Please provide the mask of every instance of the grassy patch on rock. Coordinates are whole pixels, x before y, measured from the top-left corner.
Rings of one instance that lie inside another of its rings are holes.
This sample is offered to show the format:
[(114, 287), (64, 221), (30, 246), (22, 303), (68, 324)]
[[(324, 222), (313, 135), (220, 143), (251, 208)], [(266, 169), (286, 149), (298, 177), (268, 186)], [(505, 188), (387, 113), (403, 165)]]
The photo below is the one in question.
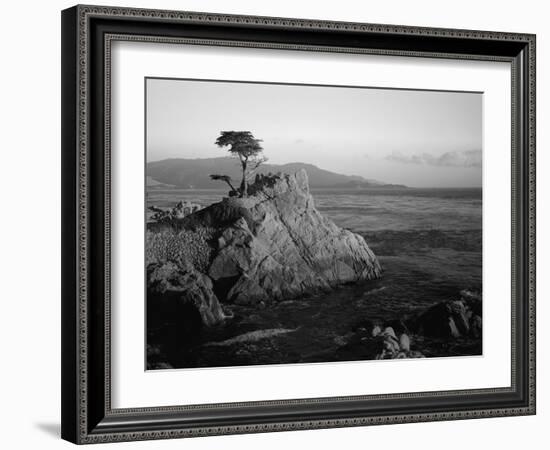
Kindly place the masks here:
[(210, 243), (213, 238), (214, 230), (206, 227), (198, 227), (193, 230), (186, 229), (178, 230), (168, 228), (158, 231), (154, 231), (148, 230), (146, 234), (146, 265), (157, 263), (174, 262), (180, 266), (184, 267), (190, 264), (200, 272), (206, 272), (209, 266), (212, 255), (212, 247)]

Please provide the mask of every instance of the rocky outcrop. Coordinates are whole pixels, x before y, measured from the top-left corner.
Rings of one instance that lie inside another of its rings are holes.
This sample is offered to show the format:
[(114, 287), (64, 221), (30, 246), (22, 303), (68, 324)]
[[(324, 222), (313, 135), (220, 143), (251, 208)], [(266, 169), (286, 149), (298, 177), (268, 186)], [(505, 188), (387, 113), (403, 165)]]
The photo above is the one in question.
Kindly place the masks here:
[(382, 323), (376, 324), (368, 320), (364, 321), (352, 331), (342, 336), (336, 336), (333, 341), (339, 348), (338, 352), (340, 353), (343, 359), (347, 359), (346, 354), (355, 356), (360, 355), (367, 359), (393, 359), (416, 358), (425, 358), (424, 354), (414, 348), (414, 338), (407, 333), (397, 331), (392, 327)]
[[(340, 284), (380, 277), (381, 270), (378, 261), (362, 237), (339, 227), (317, 210), (309, 190), (307, 174), (303, 169), (294, 175), (257, 176), (256, 182), (249, 187), (249, 196), (245, 198), (228, 197), (219, 202), (181, 217), (171, 214), (169, 218), (148, 224), (146, 258), (148, 266), (148, 305), (151, 298), (166, 311), (179, 305), (192, 305), (199, 314), (203, 325), (219, 324), (226, 317), (219, 303), (255, 304), (294, 298), (326, 291)], [(182, 204), (171, 211), (181, 209)], [(187, 309), (185, 314), (192, 315)]]
[(157, 311), (172, 312), (177, 314), (182, 311), (189, 315), (189, 321), (193, 320), (191, 316), (198, 314), (203, 325), (211, 326), (222, 322), (226, 316), (213, 290), (213, 285), (211, 279), (189, 266), (184, 268), (173, 262), (169, 262), (162, 264), (149, 264), (147, 273), (148, 302), (156, 302), (159, 307), (155, 308)]
[[(450, 300), (437, 303), (431, 307), (407, 314), (400, 318), (381, 320), (360, 319), (349, 333), (335, 338), (334, 342), (340, 347), (341, 359), (345, 359), (349, 355), (362, 355), (366, 359), (387, 359), (420, 358), (436, 356), (440, 355), (442, 346), (451, 354), (464, 355), (481, 354), (482, 320), (482, 302), (481, 295), (473, 291), (463, 290), (460, 294), (459, 300)], [(434, 355), (434, 344), (438, 348)]]
[(240, 303), (251, 303), (297, 297), (322, 291), (326, 291), (339, 284), (376, 278), (380, 276), (381, 268), (375, 256), (361, 236), (339, 227), (317, 210), (309, 190), (307, 174), (302, 170), (293, 175), (280, 175), (262, 178), (260, 182), (250, 186), (251, 197), (243, 198), (228, 198), (193, 215), (200, 225), (212, 227), (220, 223), (224, 224), (217, 240), (215, 253), (208, 271), (217, 292), (229, 301)]
[(481, 295), (467, 290), (462, 290), (460, 300), (450, 300), (438, 303), (425, 311), (412, 321), (413, 326), (417, 332), (426, 336), (441, 338), (480, 337), (482, 332), (482, 310)]
[(149, 209), (151, 212), (149, 219), (155, 222), (167, 222), (183, 218), (200, 210), (202, 206), (186, 201), (179, 201), (175, 207), (166, 209), (154, 206), (150, 206)]
[(392, 327), (386, 327), (384, 331), (374, 334), (375, 342), (379, 347), (379, 349), (375, 359), (393, 359), (416, 358), (423, 358), (424, 356), (420, 351), (411, 351), (411, 339), (407, 334), (403, 333), (400, 335), (398, 339)]

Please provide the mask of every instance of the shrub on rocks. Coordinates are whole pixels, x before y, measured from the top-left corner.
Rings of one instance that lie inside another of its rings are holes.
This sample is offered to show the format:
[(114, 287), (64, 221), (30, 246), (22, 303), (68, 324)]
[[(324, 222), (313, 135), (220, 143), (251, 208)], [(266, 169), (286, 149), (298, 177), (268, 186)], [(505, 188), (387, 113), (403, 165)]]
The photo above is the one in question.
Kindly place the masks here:
[(157, 232), (151, 231), (147, 231), (146, 238), (146, 264), (156, 263), (175, 262), (181, 267), (186, 267), (190, 265), (200, 272), (206, 272), (210, 264), (212, 249), (209, 243), (213, 234), (212, 230), (205, 228), (198, 228), (195, 230), (181, 230), (179, 231), (167, 229)]

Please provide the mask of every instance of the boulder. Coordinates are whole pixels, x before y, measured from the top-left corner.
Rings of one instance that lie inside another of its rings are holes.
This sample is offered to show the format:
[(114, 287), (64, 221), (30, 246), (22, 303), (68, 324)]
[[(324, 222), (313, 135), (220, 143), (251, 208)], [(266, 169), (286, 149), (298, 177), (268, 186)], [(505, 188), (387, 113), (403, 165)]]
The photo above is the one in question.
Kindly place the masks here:
[(480, 293), (474, 291), (466, 290), (462, 290), (460, 293), (461, 299), (469, 310), (470, 310), (473, 316), (478, 315), (476, 316), (482, 317), (482, 298)]
[(223, 322), (226, 316), (213, 290), (212, 281), (205, 275), (197, 271), (191, 266), (183, 267), (173, 262), (167, 262), (163, 264), (152, 263), (147, 267), (148, 302), (157, 302), (159, 307), (151, 309), (158, 311), (182, 311), (189, 312), (189, 316), (193, 314), (191, 307), (198, 313), (203, 325), (210, 326)]
[(471, 335), (475, 338), (478, 338), (482, 336), (482, 320), (481, 316), (477, 315), (473, 315), (473, 316), (470, 320), (470, 331)]
[(180, 219), (185, 217), (201, 209), (201, 206), (187, 201), (179, 201), (176, 205), (171, 211), (171, 215), (173, 219)]
[(189, 215), (194, 213), (200, 210), (202, 206), (186, 201), (180, 201), (172, 208), (161, 208), (153, 205), (148, 209), (154, 213), (150, 217), (151, 220), (155, 222), (166, 223), (170, 223), (177, 220), (182, 219)]
[(329, 290), (339, 284), (377, 278), (381, 273), (380, 265), (363, 237), (341, 228), (319, 213), (309, 192), (307, 173), (302, 170), (293, 175), (280, 175), (271, 177), (260, 186), (252, 185), (250, 191), (255, 193), (247, 198), (227, 198), (190, 216), (196, 225), (198, 219), (201, 226), (218, 227), (219, 236), (208, 274), (215, 284), (224, 285), (228, 301), (247, 303), (293, 298)]
[(454, 338), (457, 338), (461, 336), (461, 333), (456, 325), (455, 321), (453, 317), (448, 317), (448, 327), (449, 335)]
[(462, 298), (461, 300), (450, 300), (438, 303), (425, 311), (410, 322), (418, 333), (431, 337), (444, 338), (457, 338), (469, 336), (478, 337), (481, 335), (481, 298), (467, 299)]
[[(375, 359), (379, 360), (382, 359), (393, 359), (416, 358), (423, 358), (424, 356), (420, 351), (411, 351), (410, 346), (410, 338), (405, 334), (401, 334), (399, 341), (395, 338), (395, 334), (393, 332), (387, 332), (387, 328), (383, 333), (373, 338), (374, 342), (378, 349)], [(368, 344), (372, 346), (372, 342)]]
[(382, 333), (383, 336), (387, 336), (393, 338), (394, 340), (398, 340), (397, 339), (394, 329), (391, 327), (386, 327)]
[(404, 334), (401, 334), (399, 342), (400, 348), (402, 351), (406, 351), (406, 352), (410, 351), (410, 348), (411, 344), (409, 336), (407, 334), (403, 333)]
[(386, 326), (387, 327), (391, 327), (396, 333), (400, 334), (405, 333), (409, 333), (409, 330), (404, 320), (402, 319), (394, 319), (385, 322)]
[(451, 301), (447, 303), (447, 307), (449, 310), (450, 316), (456, 324), (456, 328), (458, 329), (459, 335), (467, 335), (469, 332), (469, 324), (468, 315), (464, 301)]

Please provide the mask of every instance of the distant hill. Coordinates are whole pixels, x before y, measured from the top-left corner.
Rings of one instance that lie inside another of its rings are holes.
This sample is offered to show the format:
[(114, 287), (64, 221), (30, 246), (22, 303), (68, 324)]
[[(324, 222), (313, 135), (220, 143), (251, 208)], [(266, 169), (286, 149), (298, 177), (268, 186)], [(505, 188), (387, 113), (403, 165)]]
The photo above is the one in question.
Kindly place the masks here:
[(148, 187), (159, 188), (167, 189), (170, 188), (175, 188), (176, 186), (175, 185), (167, 184), (158, 181), (149, 176), (147, 176), (147, 178), (146, 182)]
[[(218, 158), (192, 159), (167, 159), (147, 163), (147, 187), (152, 188), (167, 188), (172, 187), (192, 189), (212, 189), (225, 187), (220, 181), (214, 181), (209, 178), (209, 174), (223, 174), (231, 176), (237, 185), (241, 176), (240, 168), (236, 159), (229, 157), (222, 157)], [(391, 185), (357, 176), (344, 175), (321, 169), (311, 164), (295, 162), (281, 165), (267, 163), (262, 165), (258, 171), (263, 174), (280, 172), (293, 174), (302, 169), (306, 169), (309, 179), (310, 188), (379, 188), (406, 187), (401, 185)]]

